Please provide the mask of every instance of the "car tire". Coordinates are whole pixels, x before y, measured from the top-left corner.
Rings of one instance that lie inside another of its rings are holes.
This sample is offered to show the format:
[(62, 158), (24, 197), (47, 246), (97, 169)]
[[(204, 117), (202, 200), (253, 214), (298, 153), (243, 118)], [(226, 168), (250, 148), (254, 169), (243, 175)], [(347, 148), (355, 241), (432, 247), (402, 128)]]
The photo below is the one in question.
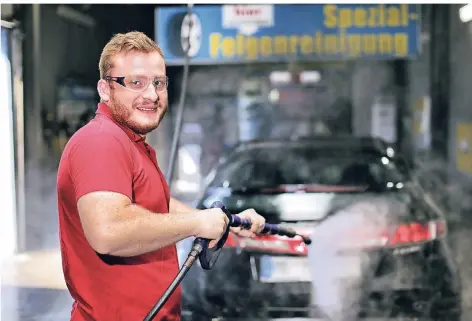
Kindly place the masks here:
[(222, 316), (240, 316), (248, 311), (251, 302), (248, 290), (251, 285), (251, 275), (249, 259), (249, 255), (244, 252), (237, 254), (235, 249), (225, 248), (221, 252), (217, 262), (211, 271), (207, 271), (204, 275), (204, 295), (207, 306), (213, 309), (218, 309)]
[(249, 311), (252, 303), (248, 294), (245, 289), (250, 288), (251, 273), (249, 263), (249, 258), (246, 253), (236, 254), (234, 249), (223, 249), (214, 267), (209, 271), (204, 271), (198, 263), (191, 268), (182, 284), (182, 308), (192, 313), (192, 321), (198, 317), (206, 321), (219, 316), (226, 317), (240, 317), (244, 315)]
[(203, 294), (203, 290), (201, 282), (203, 272), (201, 268), (197, 263), (187, 272), (186, 278), (182, 282), (182, 310), (193, 314), (190, 320), (194, 320), (194, 315), (201, 315), (204, 311)]
[(431, 318), (432, 321), (461, 321), (462, 319), (462, 314), (461, 305), (460, 301), (458, 301), (455, 306), (450, 306), (449, 308), (443, 307), (445, 308), (441, 308), (441, 306), (436, 305), (436, 307), (432, 310), (430, 314)]
[(432, 318), (432, 321), (460, 321), (462, 320), (462, 316), (461, 313), (454, 313), (450, 314), (445, 314), (440, 316), (436, 316)]

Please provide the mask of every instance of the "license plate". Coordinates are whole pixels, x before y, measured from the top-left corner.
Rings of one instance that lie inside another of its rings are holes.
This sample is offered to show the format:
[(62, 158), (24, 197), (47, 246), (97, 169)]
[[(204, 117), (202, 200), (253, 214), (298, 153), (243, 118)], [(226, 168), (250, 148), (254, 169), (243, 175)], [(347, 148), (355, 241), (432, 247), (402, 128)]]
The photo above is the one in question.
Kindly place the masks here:
[(295, 282), (312, 282), (309, 263), (306, 257), (298, 258), (300, 257), (288, 257), (266, 256), (262, 256), (260, 259), (260, 281), (268, 283)]
[(357, 279), (362, 276), (363, 269), (362, 262), (362, 257), (359, 255), (353, 254), (355, 255), (342, 255), (334, 257), (321, 257), (313, 258), (312, 260), (318, 261), (319, 258), (319, 264), (314, 265), (311, 270), (312, 276), (313, 281), (340, 280), (347, 279), (345, 280), (353, 279)]

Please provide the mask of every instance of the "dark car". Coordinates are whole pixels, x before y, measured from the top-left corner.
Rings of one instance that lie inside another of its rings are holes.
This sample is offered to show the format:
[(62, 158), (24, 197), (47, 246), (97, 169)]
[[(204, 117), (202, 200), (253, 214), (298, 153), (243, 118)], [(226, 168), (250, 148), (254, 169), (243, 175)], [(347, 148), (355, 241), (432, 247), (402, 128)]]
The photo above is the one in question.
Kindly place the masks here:
[[(320, 320), (344, 321), (368, 318), (394, 319), (399, 318), (425, 318), (436, 321), (459, 321), (461, 316), (461, 291), (457, 268), (450, 254), (446, 240), (446, 221), (434, 203), (425, 198), (420, 189), (415, 187), (408, 171), (397, 167), (396, 160), (383, 144), (377, 144), (375, 140), (347, 137), (327, 137), (319, 139), (309, 138), (295, 141), (285, 140), (246, 143), (239, 146), (215, 169), (198, 204), (198, 208), (209, 208), (214, 201), (221, 201), (233, 213), (252, 208), (265, 217), (267, 222), (289, 226), (313, 239), (312, 245), (306, 246), (301, 240), (275, 236), (261, 236), (254, 239), (239, 239), (231, 234), (213, 269), (208, 272), (195, 264), (182, 284), (184, 317), (191, 312), (189, 320), (208, 320), (217, 316), (229, 319), (291, 317), (310, 317)], [(186, 253), (191, 243), (187, 243), (181, 253)]]

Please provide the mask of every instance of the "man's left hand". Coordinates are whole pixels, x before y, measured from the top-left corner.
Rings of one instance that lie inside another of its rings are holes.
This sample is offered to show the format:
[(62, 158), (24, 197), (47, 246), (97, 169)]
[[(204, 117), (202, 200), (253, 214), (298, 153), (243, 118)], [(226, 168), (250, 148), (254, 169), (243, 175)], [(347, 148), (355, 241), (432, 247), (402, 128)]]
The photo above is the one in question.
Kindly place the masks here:
[(231, 232), (241, 237), (247, 237), (251, 238), (254, 237), (261, 232), (264, 227), (265, 222), (265, 218), (260, 215), (253, 209), (248, 209), (236, 215), (242, 218), (247, 219), (251, 221), (252, 225), (250, 230), (244, 229), (240, 227), (234, 227), (230, 228)]

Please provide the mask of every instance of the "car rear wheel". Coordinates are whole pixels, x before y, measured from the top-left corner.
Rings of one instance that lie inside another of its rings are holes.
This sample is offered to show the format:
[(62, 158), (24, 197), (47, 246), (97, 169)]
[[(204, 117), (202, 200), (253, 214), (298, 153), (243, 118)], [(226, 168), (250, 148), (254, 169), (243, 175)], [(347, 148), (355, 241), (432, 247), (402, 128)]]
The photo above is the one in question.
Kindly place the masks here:
[(443, 304), (433, 304), (430, 314), (432, 321), (461, 321), (462, 318), (461, 301), (459, 298), (454, 299), (453, 301), (449, 300), (447, 302), (447, 307)]
[(189, 310), (192, 314), (192, 321), (198, 317), (211, 318), (222, 316), (234, 317), (235, 316), (245, 316), (252, 313), (252, 306), (254, 301), (249, 294), (252, 276), (250, 268), (249, 255), (243, 252), (238, 255), (234, 249), (226, 248), (221, 251), (215, 266), (209, 271), (205, 271), (199, 266), (192, 267), (187, 276), (188, 279), (183, 281), (183, 309)]
[(462, 319), (462, 318), (461, 314), (454, 313), (452, 314), (445, 314), (441, 316), (437, 316), (433, 318), (432, 317), (432, 321), (461, 321)]

